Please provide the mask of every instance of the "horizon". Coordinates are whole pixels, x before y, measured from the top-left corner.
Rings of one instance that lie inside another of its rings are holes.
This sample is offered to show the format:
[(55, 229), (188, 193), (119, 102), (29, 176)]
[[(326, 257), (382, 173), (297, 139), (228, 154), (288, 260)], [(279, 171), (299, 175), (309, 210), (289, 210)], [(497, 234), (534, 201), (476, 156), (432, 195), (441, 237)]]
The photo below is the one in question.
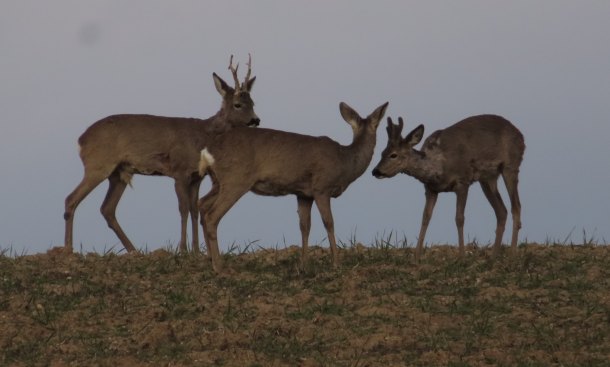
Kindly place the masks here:
[[(64, 200), (82, 178), (83, 168), (77, 152), (77, 139), (92, 123), (108, 115), (130, 113), (207, 118), (219, 110), (221, 100), (212, 81), (213, 71), (225, 80), (232, 80), (227, 68), (230, 54), (243, 65), (252, 53), (252, 76), (258, 77), (251, 93), (262, 127), (325, 137), (348, 145), (352, 131), (339, 115), (338, 102), (345, 101), (364, 117), (385, 100), (390, 102), (385, 117), (405, 117), (405, 132), (423, 122), (425, 137), (468, 116), (491, 112), (505, 117), (524, 133), (526, 148), (519, 178), (523, 223), (518, 242), (569, 242), (583, 236), (583, 241), (607, 244), (610, 237), (610, 156), (607, 142), (610, 135), (610, 50), (607, 46), (609, 2), (544, 1), (534, 5), (524, 1), (494, 4), (479, 0), (468, 0), (460, 3), (380, 2), (293, 3), (232, 1), (167, 3), (162, 1), (102, 1), (84, 4), (64, 0), (45, 5), (34, 1), (8, 1), (0, 17), (0, 46), (6, 53), (0, 60), (0, 112), (3, 123), (0, 145), (0, 165), (5, 173), (0, 189), (0, 251), (39, 253), (64, 244)], [(424, 188), (420, 182), (404, 174), (381, 181), (370, 175), (387, 141), (383, 120), (377, 131), (377, 147), (367, 170), (338, 198), (331, 201), (337, 240), (374, 243), (376, 238), (394, 232), (411, 244), (416, 243), (424, 204)], [(136, 248), (156, 249), (178, 244), (180, 233), (178, 206), (171, 178), (136, 176), (117, 207), (117, 219)], [(262, 247), (301, 245), (295, 196), (272, 198), (247, 193), (220, 222), (218, 239), (223, 253), (233, 244), (260, 243)], [(105, 181), (81, 202), (75, 214), (74, 248), (89, 251), (123, 246), (98, 212), (107, 188)], [(496, 219), (478, 184), (471, 185), (465, 215), (464, 242), (493, 243)], [(426, 244), (457, 244), (454, 194), (440, 194), (426, 237)], [(316, 208), (312, 210), (310, 244), (328, 247), (327, 236)], [(512, 224), (509, 212), (503, 243), (509, 242)], [(499, 187), (506, 207), (511, 208), (503, 182)], [(200, 197), (209, 190), (209, 179), (203, 181)]]

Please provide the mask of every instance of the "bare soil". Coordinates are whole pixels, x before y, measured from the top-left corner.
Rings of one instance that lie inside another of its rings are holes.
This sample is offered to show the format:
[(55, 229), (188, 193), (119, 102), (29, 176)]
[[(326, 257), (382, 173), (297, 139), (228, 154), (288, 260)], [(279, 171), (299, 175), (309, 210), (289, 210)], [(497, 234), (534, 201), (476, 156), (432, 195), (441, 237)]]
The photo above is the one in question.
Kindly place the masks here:
[(327, 249), (314, 247), (304, 270), (299, 268), (299, 249), (265, 250), (224, 256), (225, 268), (221, 274), (212, 273), (207, 257), (186, 256), (160, 250), (145, 255), (87, 254), (64, 255), (53, 252), (29, 256), (0, 256), (0, 366), (507, 366), (610, 366), (610, 248), (606, 246), (563, 246), (530, 244), (520, 246), (517, 255), (492, 259), (488, 248), (470, 247), (462, 259), (454, 246), (433, 246), (418, 265), (413, 263), (413, 249), (378, 246), (372, 249), (358, 244), (340, 250), (341, 265), (333, 270)]

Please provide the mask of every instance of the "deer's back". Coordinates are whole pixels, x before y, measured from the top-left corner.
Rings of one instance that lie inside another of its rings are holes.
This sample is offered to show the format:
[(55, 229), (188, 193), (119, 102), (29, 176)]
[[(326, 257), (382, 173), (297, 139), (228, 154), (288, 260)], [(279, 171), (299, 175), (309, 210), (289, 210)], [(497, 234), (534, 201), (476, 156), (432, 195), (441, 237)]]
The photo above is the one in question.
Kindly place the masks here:
[(85, 166), (123, 166), (127, 170), (134, 173), (171, 175), (170, 171), (177, 165), (186, 165), (191, 166), (196, 170), (199, 148), (207, 138), (206, 127), (208, 123), (204, 120), (198, 119), (144, 115), (112, 115), (98, 121), (91, 125), (79, 138), (80, 154)]
[(512, 123), (502, 117), (495, 115), (480, 115), (467, 118), (445, 129), (436, 131), (427, 138), (422, 149), (428, 155), (442, 155), (444, 163), (445, 171), (457, 176), (462, 176), (467, 181), (475, 181), (485, 176), (497, 176), (504, 168), (509, 166), (518, 169), (523, 157), (525, 147), (523, 135)]
[(191, 118), (167, 117), (148, 115), (115, 115), (109, 116), (98, 121), (91, 125), (79, 138), (79, 143), (82, 147), (95, 144), (112, 145), (116, 143), (131, 144), (136, 144), (139, 142), (158, 142), (167, 141), (169, 137), (183, 138), (185, 134), (192, 134), (192, 130), (194, 126), (205, 124), (205, 120)]
[[(344, 147), (327, 137), (318, 137), (264, 128), (251, 129), (247, 128), (237, 128), (220, 140), (220, 145), (212, 146), (210, 150), (215, 159), (215, 171), (219, 179), (238, 180), (248, 181), (252, 186), (252, 191), (262, 195), (268, 195), (277, 196), (291, 194), (297, 194), (311, 196), (313, 191), (335, 184), (340, 173), (341, 161), (341, 151)], [(336, 190), (340, 195), (346, 185), (339, 184)]]
[(317, 166), (321, 160), (335, 160), (340, 144), (325, 136), (317, 137), (272, 129), (262, 128), (253, 129), (240, 127), (232, 130), (231, 134), (227, 134), (218, 139), (219, 144), (212, 145), (211, 150), (212, 154), (222, 151), (222, 155), (219, 159), (226, 161), (237, 159), (250, 162), (250, 167), (263, 171), (266, 169), (276, 171), (295, 170)]

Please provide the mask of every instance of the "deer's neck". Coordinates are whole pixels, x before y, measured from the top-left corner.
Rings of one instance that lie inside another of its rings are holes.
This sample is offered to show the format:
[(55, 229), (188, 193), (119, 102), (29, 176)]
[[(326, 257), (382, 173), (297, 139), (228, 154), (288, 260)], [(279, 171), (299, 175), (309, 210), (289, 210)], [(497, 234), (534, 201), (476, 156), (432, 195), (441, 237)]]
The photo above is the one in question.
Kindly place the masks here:
[(206, 130), (211, 133), (215, 133), (219, 134), (225, 132), (231, 128), (231, 125), (227, 118), (227, 115), (222, 109), (206, 120)]
[(362, 133), (355, 136), (353, 142), (346, 148), (347, 154), (346, 158), (349, 163), (345, 166), (351, 166), (355, 178), (359, 177), (367, 168), (371, 161), (376, 143), (376, 138), (375, 134)]
[(413, 149), (413, 156), (410, 164), (403, 172), (415, 178), (424, 183), (434, 184), (438, 182), (442, 176), (443, 170), (443, 164), (444, 158), (442, 155), (428, 154)]
[(204, 120), (195, 120), (191, 126), (191, 130), (189, 130), (189, 140), (194, 144), (196, 148), (200, 150), (214, 142), (218, 138), (222, 136), (227, 132), (231, 130), (232, 127), (220, 111), (214, 115)]

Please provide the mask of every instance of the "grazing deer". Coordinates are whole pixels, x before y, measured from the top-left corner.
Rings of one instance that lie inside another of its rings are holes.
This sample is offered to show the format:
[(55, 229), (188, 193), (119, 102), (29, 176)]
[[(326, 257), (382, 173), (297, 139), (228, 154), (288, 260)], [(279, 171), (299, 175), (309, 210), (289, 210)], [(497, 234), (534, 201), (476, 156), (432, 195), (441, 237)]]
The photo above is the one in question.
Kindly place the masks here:
[(73, 229), (74, 211), (81, 201), (106, 178), (109, 182), (108, 191), (101, 207), (101, 212), (110, 228), (114, 231), (128, 252), (137, 251), (123, 231), (115, 217), (115, 211), (121, 197), (133, 174), (169, 176), (175, 180), (175, 190), (178, 198), (181, 221), (181, 235), (179, 247), (182, 252), (186, 252), (186, 236), (187, 218), (190, 211), (192, 230), (192, 244), (194, 252), (199, 252), (197, 198), (202, 177), (198, 173), (199, 156), (201, 149), (210, 143), (212, 139), (223, 134), (234, 127), (245, 126), (258, 126), (260, 121), (253, 109), (254, 103), (249, 94), (257, 77), (250, 78), (251, 70), (251, 57), (247, 65), (248, 69), (244, 82), (240, 84), (237, 75), (238, 65), (233, 67), (231, 54), (229, 67), (235, 82), (235, 88), (231, 87), (214, 72), (213, 76), (215, 87), (223, 98), (220, 110), (213, 116), (205, 120), (192, 118), (166, 117), (146, 115), (112, 115), (98, 121), (91, 125), (78, 139), (80, 154), (84, 167), (84, 178), (65, 200), (65, 250), (73, 252)]
[(383, 104), (367, 117), (363, 118), (345, 103), (340, 103), (340, 112), (344, 120), (350, 124), (353, 130), (353, 142), (345, 147), (325, 136), (316, 137), (269, 129), (236, 129), (216, 141), (201, 152), (200, 175), (210, 174), (213, 184), (211, 191), (198, 202), (205, 239), (214, 269), (219, 270), (220, 262), (217, 235), (217, 228), (221, 218), (248, 190), (260, 195), (277, 196), (292, 194), (297, 195), (298, 211), (302, 241), (302, 264), (306, 258), (310, 226), (310, 217), (312, 205), (315, 200), (327, 233), (332, 255), (333, 265), (337, 265), (337, 253), (330, 199), (340, 196), (352, 182), (364, 173), (371, 160), (376, 142), (376, 131), (389, 103)]
[(377, 178), (392, 177), (401, 172), (416, 178), (424, 184), (426, 201), (416, 251), (416, 261), (420, 258), (426, 232), (439, 192), (455, 192), (457, 196), (456, 215), (455, 219), (458, 231), (460, 255), (464, 254), (464, 240), (463, 235), (464, 213), (469, 187), (473, 182), (479, 182), (496, 215), (497, 221), (494, 254), (499, 252), (507, 218), (507, 211), (497, 187), (498, 176), (502, 175), (510, 198), (513, 223), (511, 246), (514, 253), (517, 244), (518, 232), (521, 227), (520, 213), (521, 207), (518, 191), (518, 175), (525, 148), (524, 138), (520, 131), (506, 119), (495, 115), (480, 115), (467, 118), (447, 128), (435, 131), (425, 141), (420, 151), (413, 148), (423, 138), (424, 126), (420, 125), (412, 131), (403, 139), (401, 135), (403, 121), (401, 117), (396, 126), (389, 117), (387, 126), (388, 144), (382, 154), (382, 158), (372, 173)]

